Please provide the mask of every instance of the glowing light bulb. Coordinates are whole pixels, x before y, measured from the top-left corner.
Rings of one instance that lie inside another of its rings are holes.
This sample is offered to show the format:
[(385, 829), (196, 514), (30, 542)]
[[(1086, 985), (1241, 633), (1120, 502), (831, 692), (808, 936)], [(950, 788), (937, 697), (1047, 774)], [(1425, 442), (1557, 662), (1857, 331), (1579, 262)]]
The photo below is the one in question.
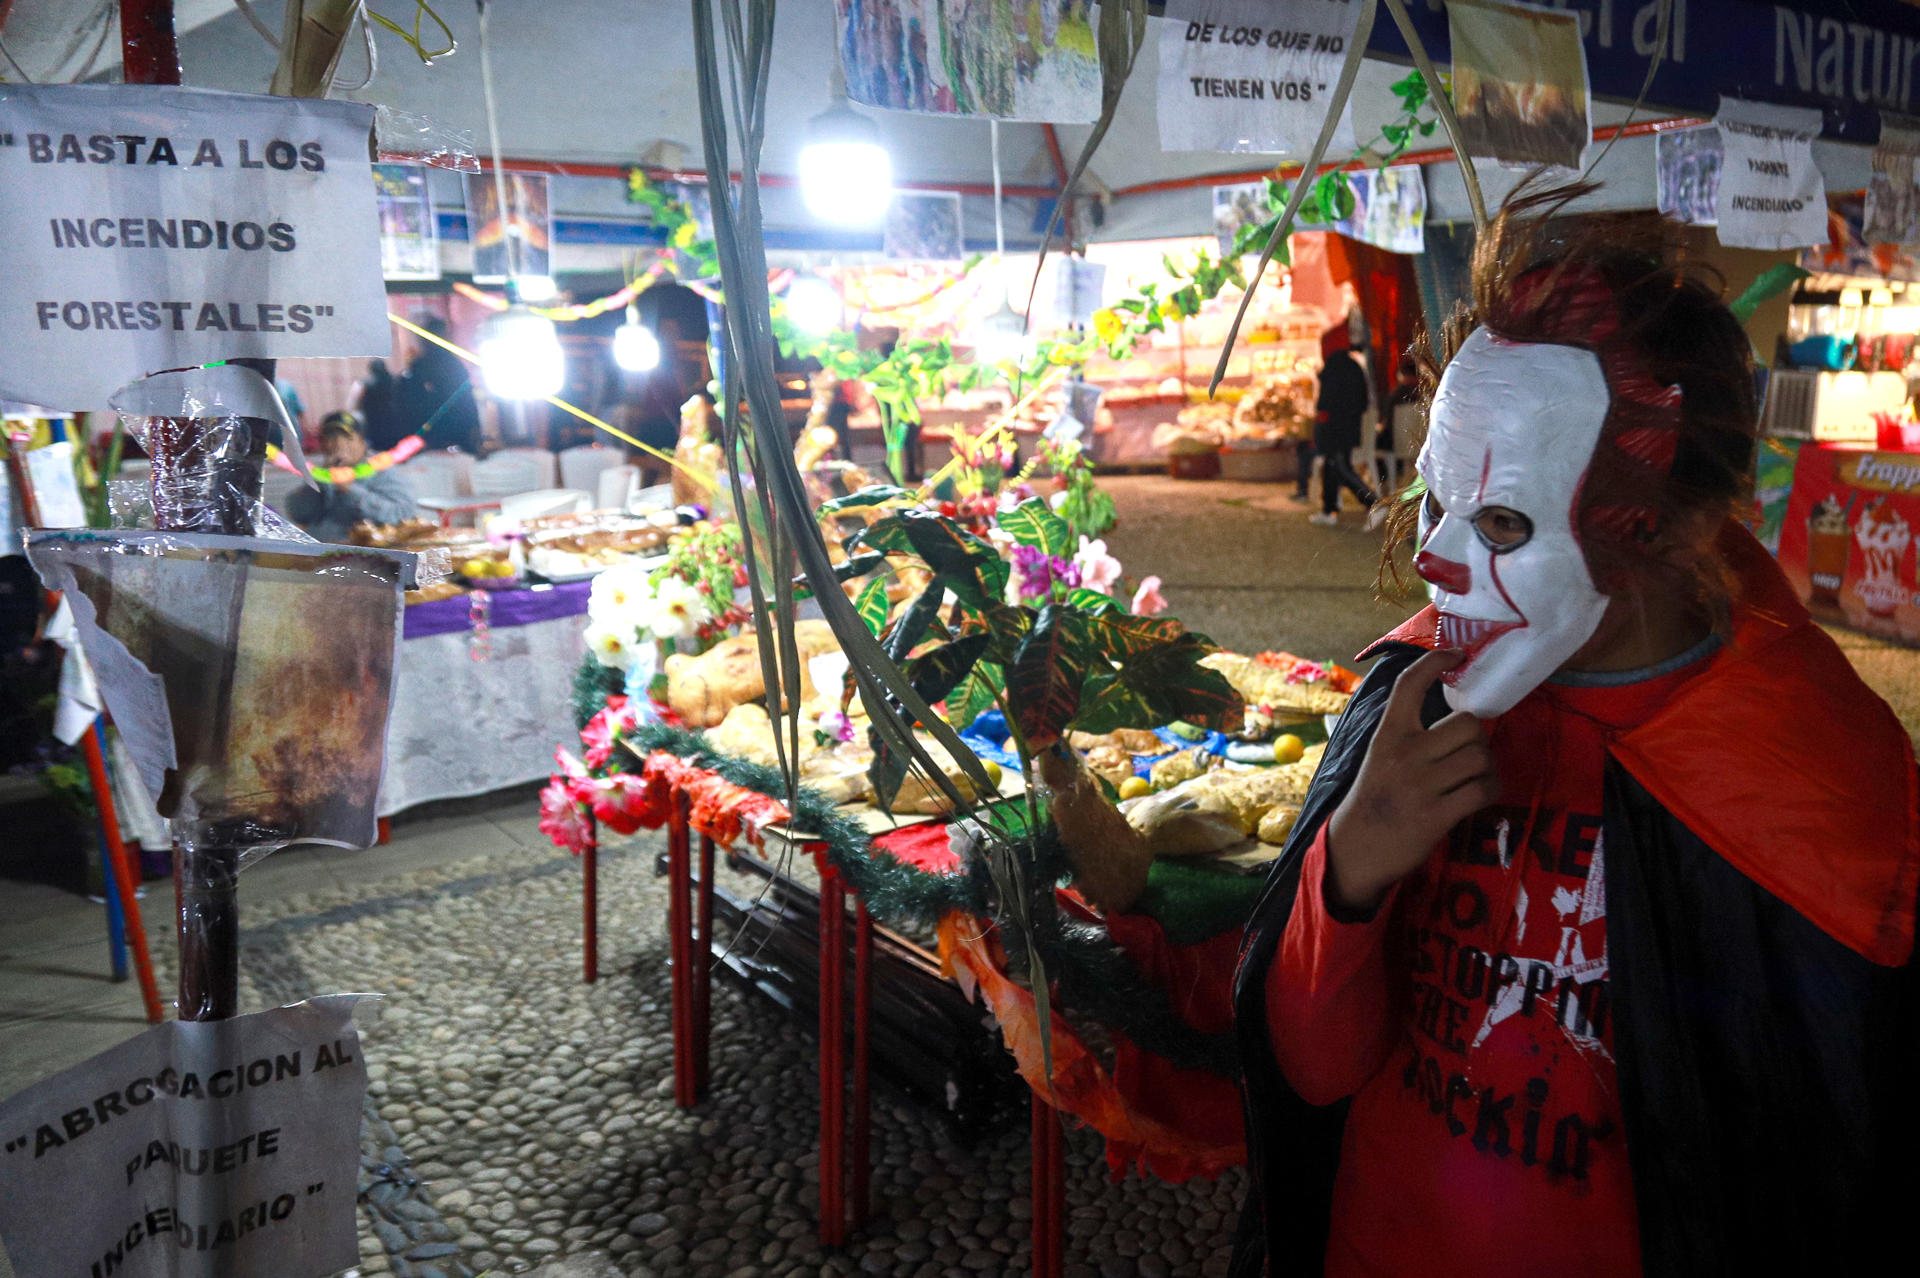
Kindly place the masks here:
[(550, 275), (525, 275), (514, 277), (519, 299), (531, 303), (543, 303), (551, 300), (558, 296), (557, 284)]
[(891, 162), (874, 122), (840, 102), (808, 123), (807, 141), (798, 158), (798, 174), (804, 203), (816, 218), (835, 225), (873, 225), (883, 216), (892, 198)]
[(640, 322), (636, 307), (628, 306), (626, 314), (626, 321), (613, 333), (612, 354), (616, 364), (627, 372), (650, 372), (660, 364), (662, 352), (660, 343), (654, 332)]
[(565, 381), (565, 357), (552, 321), (517, 302), (482, 322), (477, 351), (485, 384), (490, 394), (503, 399), (542, 399), (557, 393)]
[(785, 303), (788, 316), (796, 327), (808, 335), (820, 336), (841, 328), (843, 312), (841, 299), (829, 283), (816, 277), (807, 276), (795, 279), (786, 291)]

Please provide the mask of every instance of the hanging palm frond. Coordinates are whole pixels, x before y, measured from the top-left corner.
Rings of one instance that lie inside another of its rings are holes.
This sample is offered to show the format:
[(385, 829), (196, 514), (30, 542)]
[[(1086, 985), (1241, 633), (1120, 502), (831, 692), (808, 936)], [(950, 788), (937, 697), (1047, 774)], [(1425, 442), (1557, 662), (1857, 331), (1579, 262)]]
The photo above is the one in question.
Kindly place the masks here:
[(1126, 82), (1130, 76), (1146, 35), (1148, 14), (1147, 0), (1106, 0), (1100, 6), (1095, 42), (1102, 76), (1102, 111), (1060, 190), (1040, 245), (1033, 279), (1024, 313), (1030, 317), (1042, 267), (1054, 233), (1060, 224), (1074, 190), (1114, 120)]

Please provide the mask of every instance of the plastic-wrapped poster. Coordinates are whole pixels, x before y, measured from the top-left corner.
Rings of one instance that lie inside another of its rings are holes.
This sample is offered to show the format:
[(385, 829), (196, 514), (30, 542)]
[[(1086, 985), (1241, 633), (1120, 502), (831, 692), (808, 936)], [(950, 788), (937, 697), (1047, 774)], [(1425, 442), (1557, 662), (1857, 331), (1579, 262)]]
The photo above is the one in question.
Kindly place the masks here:
[(1717, 199), (1724, 153), (1718, 129), (1710, 125), (1695, 128), (1663, 131), (1656, 136), (1657, 208), (1662, 215), (1689, 225), (1714, 226), (1718, 221)]
[(927, 113), (1060, 123), (1088, 123), (1099, 118), (1102, 82), (1094, 35), (1095, 6), (1091, 0), (1032, 0), (1020, 5), (1001, 0), (836, 0), (839, 53), (850, 99), (869, 106)]
[(885, 215), (883, 241), (885, 257), (898, 260), (956, 262), (964, 259), (960, 197), (952, 193), (917, 193), (895, 192)]
[(436, 218), (424, 169), (412, 165), (381, 164), (372, 166), (381, 231), (382, 276), (388, 280), (433, 280), (441, 276)]
[(1447, 6), (1453, 71), (1452, 92), (1468, 154), (1516, 164), (1580, 168), (1591, 137), (1589, 78), (1578, 13), (1494, 0), (1451, 0)]
[(473, 279), (480, 283), (503, 283), (508, 276), (551, 276), (551, 248), (553, 232), (547, 178), (540, 174), (508, 173), (504, 176), (510, 215), (503, 221), (499, 209), (498, 186), (494, 174), (468, 174), (465, 180), (469, 239), (473, 254)]
[(236, 537), (158, 532), (77, 530), (33, 533), (28, 556), (45, 584), (66, 594), (107, 705), (136, 760), (142, 780), (173, 827), (217, 831), (227, 844), (266, 850), (300, 838), (358, 848), (372, 845), (401, 620), (406, 558), (364, 548)]
[(1920, 186), (1916, 186), (1915, 159), (1920, 153), (1920, 122), (1908, 117), (1884, 117), (1881, 134), (1871, 156), (1872, 175), (1865, 196), (1862, 238), (1869, 243), (1913, 244), (1920, 241)]

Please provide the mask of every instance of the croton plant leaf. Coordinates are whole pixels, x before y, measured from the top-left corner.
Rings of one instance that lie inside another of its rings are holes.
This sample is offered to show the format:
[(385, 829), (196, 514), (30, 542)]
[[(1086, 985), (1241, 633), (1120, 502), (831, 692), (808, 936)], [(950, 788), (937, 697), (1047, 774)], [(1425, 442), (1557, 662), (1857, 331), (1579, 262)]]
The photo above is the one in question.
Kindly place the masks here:
[(1050, 556), (1071, 557), (1076, 541), (1067, 522), (1054, 512), (1042, 498), (1034, 497), (1021, 502), (1010, 510), (1003, 510), (997, 517), (998, 526), (1022, 545), (1040, 549)]
[(906, 671), (915, 690), (930, 704), (948, 697), (973, 670), (988, 645), (988, 636), (983, 632), (962, 637), (929, 650), (910, 660), (906, 666)]
[(949, 518), (925, 511), (905, 510), (879, 520), (847, 540), (850, 549), (855, 543), (867, 550), (917, 555), (946, 587), (969, 606), (981, 607), (1001, 599), (1008, 579), (1009, 567), (990, 543), (971, 533)]
[(1124, 727), (1144, 727), (1179, 720), (1222, 731), (1239, 725), (1244, 713), (1244, 702), (1220, 674), (1197, 663), (1216, 649), (1201, 636), (1182, 634), (1175, 640), (1153, 646), (1109, 672), (1100, 672), (1091, 680), (1072, 726), (1081, 731), (1100, 734)]
[(870, 632), (877, 636), (884, 628), (889, 614), (890, 604), (887, 593), (885, 576), (876, 576), (863, 587), (855, 601), (855, 610)]
[(1093, 655), (1087, 632), (1088, 622), (1083, 615), (1051, 603), (1043, 609), (1020, 646), (1008, 674), (1007, 691), (1009, 706), (1028, 749), (1038, 751), (1056, 742), (1079, 711)]
[[(971, 726), (981, 713), (992, 707), (997, 691), (1006, 681), (1005, 667), (993, 661), (981, 659), (976, 661), (971, 669), (946, 699), (947, 718), (956, 730), (962, 731)], [(988, 637), (982, 632), (981, 639)]]

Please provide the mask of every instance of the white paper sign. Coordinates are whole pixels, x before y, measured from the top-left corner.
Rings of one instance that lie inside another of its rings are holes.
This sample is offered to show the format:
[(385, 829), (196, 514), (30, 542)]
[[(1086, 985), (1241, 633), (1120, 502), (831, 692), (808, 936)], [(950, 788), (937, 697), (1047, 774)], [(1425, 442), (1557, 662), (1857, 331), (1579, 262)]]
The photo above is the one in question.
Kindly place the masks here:
[(87, 519), (74, 468), (74, 445), (68, 440), (59, 440), (25, 453), (24, 457), (35, 499), (40, 527), (53, 528), (86, 527)]
[[(1355, 0), (1168, 0), (1161, 26), (1158, 108), (1162, 151), (1305, 153), (1317, 138), (1359, 17)], [(1350, 110), (1343, 111), (1330, 146), (1334, 153), (1349, 153), (1355, 146)]]
[(389, 355), (391, 348), (367, 140), (373, 109), (363, 104), (147, 86), (97, 85), (30, 86), (0, 85), (0, 348), (0, 395), (67, 409), (102, 409), (114, 389), (147, 373), (241, 357)]
[(1814, 160), (1810, 144), (1820, 133), (1823, 117), (1818, 109), (1761, 104), (1723, 97), (1716, 119), (1724, 154), (1717, 196), (1718, 236), (1725, 246), (1778, 251), (1828, 242), (1825, 182)]
[(335, 995), (226, 1021), (165, 1023), (0, 1103), (0, 1234), (18, 1278), (230, 1278), (234, 1275), (315, 1278), (357, 1263), (356, 1201), (360, 1126), (367, 1077), (351, 1015), (359, 995)]

